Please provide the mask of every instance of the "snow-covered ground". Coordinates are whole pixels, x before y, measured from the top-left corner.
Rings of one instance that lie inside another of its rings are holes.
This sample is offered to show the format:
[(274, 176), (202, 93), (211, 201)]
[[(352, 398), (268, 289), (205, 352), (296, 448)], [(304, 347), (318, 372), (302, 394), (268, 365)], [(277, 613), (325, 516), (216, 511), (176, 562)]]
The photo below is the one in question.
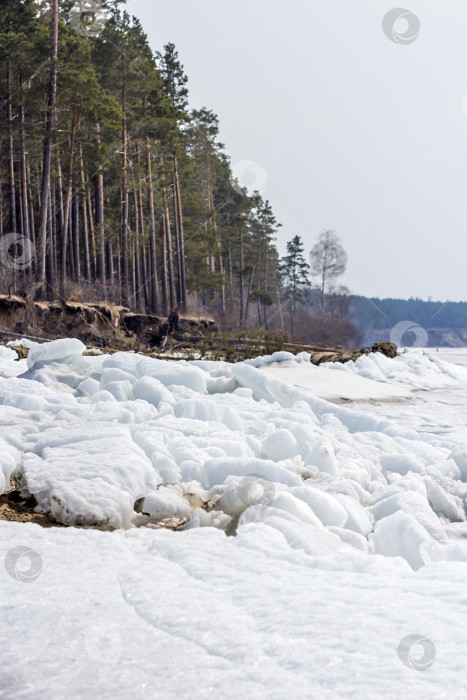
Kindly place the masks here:
[(0, 640), (0, 698), (226, 698), (341, 697), (464, 698), (467, 544), (467, 353), (458, 350), (450, 363), (443, 351), (410, 351), (391, 361), (378, 353), (344, 365), (311, 366), (305, 352), (295, 358), (286, 352), (234, 365), (222, 362), (167, 362), (129, 353), (84, 358), (80, 341), (66, 340), (32, 347), (27, 360), (16, 361), (14, 349), (0, 348), (0, 493), (14, 487), (38, 499), (38, 509), (69, 528), (0, 521), (0, 557), (3, 561)]

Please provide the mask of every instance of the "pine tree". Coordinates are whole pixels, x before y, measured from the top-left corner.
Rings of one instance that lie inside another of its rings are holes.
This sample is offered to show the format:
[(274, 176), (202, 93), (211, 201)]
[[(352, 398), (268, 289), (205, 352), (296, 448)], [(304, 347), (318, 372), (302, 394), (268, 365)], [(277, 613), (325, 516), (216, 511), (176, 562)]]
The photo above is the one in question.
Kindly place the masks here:
[[(173, 206), (178, 278), (177, 303), (183, 310), (186, 306), (187, 297), (186, 278), (185, 248), (182, 198), (180, 186), (179, 160), (183, 147), (183, 139), (180, 130), (180, 126), (188, 121), (187, 103), (188, 91), (186, 87), (188, 79), (184, 71), (174, 44), (170, 43), (164, 47), (164, 54), (158, 54), (159, 65), (162, 75), (165, 92), (170, 102), (172, 109), (168, 148), (172, 167), (173, 197)], [(172, 264), (172, 244), (167, 191), (165, 187), (165, 175), (162, 170), (162, 177), (164, 182), (163, 193), (164, 206), (166, 214), (165, 219), (165, 227), (167, 239), (168, 266), (171, 306), (175, 306), (174, 278)], [(161, 166), (164, 164), (161, 155)]]
[[(208, 109), (188, 111), (187, 79), (174, 45), (167, 43), (162, 53), (154, 55), (139, 21), (119, 9), (119, 0), (102, 1), (106, 19), (99, 32), (89, 32), (93, 4), (87, 0), (72, 1), (40, 0), (3, 0), (0, 10), (0, 235), (16, 231), (36, 244), (34, 267), (21, 273), (0, 268), (2, 289), (14, 289), (64, 299), (75, 293), (92, 300), (104, 299), (126, 304), (133, 310), (167, 314), (175, 305), (185, 309), (187, 303), (201, 304), (225, 324), (268, 325), (276, 316), (268, 311), (278, 292), (278, 257), (274, 239), (277, 226), (271, 207), (257, 194), (249, 196), (233, 186), (230, 161), (219, 139), (219, 124), (216, 115)], [(39, 284), (30, 284), (33, 271)]]
[(304, 255), (304, 247), (301, 238), (297, 235), (287, 243), (287, 254), (282, 258), (280, 268), (284, 285), (284, 298), (291, 303), (291, 336), (294, 337), (296, 313), (298, 305), (305, 302), (309, 294), (309, 275), (310, 267), (306, 261)]

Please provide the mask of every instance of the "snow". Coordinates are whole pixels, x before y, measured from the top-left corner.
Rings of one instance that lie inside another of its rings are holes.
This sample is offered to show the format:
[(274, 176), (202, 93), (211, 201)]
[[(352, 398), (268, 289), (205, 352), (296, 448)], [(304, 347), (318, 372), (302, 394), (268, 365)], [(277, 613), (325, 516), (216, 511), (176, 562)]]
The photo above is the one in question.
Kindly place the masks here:
[[(3, 560), (1, 650), (0, 697), (202, 697), (283, 697), (292, 691), (298, 697), (440, 697), (463, 698), (465, 642), (460, 631), (465, 617), (467, 461), (467, 367), (448, 363), (434, 353), (407, 352), (392, 360), (376, 354), (340, 366), (312, 367), (307, 354), (282, 353), (242, 363), (162, 361), (131, 353), (83, 357), (80, 341), (72, 339), (32, 346), (27, 363), (0, 352), (0, 492), (19, 488), (22, 499), (33, 494), (40, 510), (67, 528), (49, 528), (0, 520), (0, 550)], [(436, 660), (423, 674), (403, 666), (396, 649), (409, 634), (423, 634), (436, 647)]]
[(36, 346), (37, 342), (26, 338), (20, 338), (22, 339), (18, 339), (7, 342), (7, 346), (12, 348), (17, 347), (32, 348), (35, 344)]
[[(42, 530), (38, 526), (0, 523), (0, 558), (15, 546), (33, 547), (40, 557), (41, 573), (32, 583), (23, 583), (4, 571), (2, 582), (2, 624), (0, 633), (4, 664), (0, 683), (5, 697), (116, 698), (261, 697), (280, 699), (292, 693), (299, 698), (443, 697), (464, 697), (463, 624), (465, 617), (465, 563), (450, 562), (422, 567), (415, 574), (405, 562), (349, 549), (345, 553), (338, 549), (324, 557), (310, 555), (300, 546), (294, 547), (284, 523), (283, 532), (265, 523), (244, 525), (234, 539), (209, 526), (180, 533), (142, 529), (111, 533), (77, 530)], [(409, 634), (420, 632), (433, 642), (437, 657), (428, 672), (416, 672), (403, 666), (396, 651), (401, 640)]]
[(16, 360), (18, 356), (16, 352), (8, 347), (2, 346), (0, 346), (0, 358), (3, 360), (8, 360), (12, 361)]
[(380, 401), (410, 398), (411, 391), (418, 389), (439, 388), (455, 385), (457, 381), (465, 379), (466, 373), (463, 369), (442, 362), (438, 355), (414, 351), (404, 353), (394, 360), (386, 357), (380, 353), (373, 353), (345, 363), (324, 363), (319, 366), (314, 366), (307, 361), (307, 352), (295, 357), (289, 353), (278, 353), (246, 362), (251, 365), (292, 384), (309, 390), (316, 396), (336, 402), (375, 400)]
[(9, 487), (11, 478), (21, 462), (21, 454), (17, 448), (12, 445), (8, 444), (4, 438), (0, 436), (0, 495), (4, 493)]
[(407, 398), (410, 394), (409, 390), (403, 386), (397, 384), (385, 385), (363, 375), (358, 375), (348, 372), (336, 376), (335, 372), (324, 364), (320, 366), (315, 366), (310, 364), (286, 367), (267, 365), (263, 367), (265, 372), (297, 386), (310, 390), (315, 395), (328, 400), (341, 401), (372, 399), (386, 400), (398, 398)]

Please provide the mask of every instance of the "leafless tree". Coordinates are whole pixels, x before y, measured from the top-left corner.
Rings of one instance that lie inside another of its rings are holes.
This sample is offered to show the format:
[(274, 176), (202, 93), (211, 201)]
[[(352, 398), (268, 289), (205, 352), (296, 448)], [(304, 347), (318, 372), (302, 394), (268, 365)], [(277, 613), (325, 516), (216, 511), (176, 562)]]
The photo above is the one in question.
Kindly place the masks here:
[(321, 294), (321, 312), (324, 313), (325, 295), (327, 286), (329, 282), (339, 277), (345, 272), (347, 264), (348, 257), (346, 252), (342, 245), (338, 236), (334, 231), (326, 230), (319, 235), (318, 241), (312, 249), (310, 253), (310, 263), (312, 274), (319, 278), (319, 286)]

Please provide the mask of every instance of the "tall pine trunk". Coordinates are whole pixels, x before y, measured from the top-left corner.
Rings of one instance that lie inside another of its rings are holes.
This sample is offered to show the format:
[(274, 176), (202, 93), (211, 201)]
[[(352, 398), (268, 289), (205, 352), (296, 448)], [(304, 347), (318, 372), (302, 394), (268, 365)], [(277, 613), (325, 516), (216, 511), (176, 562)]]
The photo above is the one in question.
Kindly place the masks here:
[(245, 322), (248, 322), (249, 307), (252, 288), (254, 276), (256, 269), (256, 265), (254, 265), (251, 270), (247, 293), (246, 305), (245, 306)]
[(66, 294), (67, 260), (68, 241), (73, 187), (74, 144), (76, 124), (75, 120), (73, 119), (69, 143), (69, 158), (68, 163), (67, 186), (65, 201), (63, 226), (61, 234), (61, 263), (60, 286), (60, 291), (63, 298)]
[(82, 146), (80, 145), (79, 149), (81, 186), (82, 190), (80, 198), (81, 202), (83, 229), (83, 251), (84, 263), (85, 277), (89, 282), (91, 279), (90, 253), (89, 250), (89, 233), (86, 188), (86, 183), (84, 169), (84, 164)]
[(122, 303), (127, 307), (129, 302), (128, 281), (128, 272), (129, 268), (128, 261), (128, 251), (129, 205), (127, 181), (127, 132), (126, 109), (126, 72), (124, 72), (122, 95), (122, 133), (121, 137), (122, 159), (121, 190), (121, 229), (120, 252), (120, 278)]
[(243, 327), (245, 318), (244, 311), (244, 256), (243, 233), (243, 227), (241, 224), (239, 229), (240, 239), (240, 260), (239, 283), (239, 318), (240, 326)]
[(25, 140), (24, 127), (25, 123), (24, 110), (24, 106), (21, 102), (20, 113), (20, 170), (21, 192), (22, 230), (23, 235), (28, 238), (30, 238), (29, 208), (28, 193), (27, 163), (26, 158)]
[[(174, 278), (173, 265), (173, 253), (172, 240), (169, 209), (168, 205), (166, 188), (165, 183), (165, 176), (163, 170), (163, 159), (160, 155), (162, 191), (163, 212), (164, 226), (164, 238), (166, 254), (163, 262), (168, 278), (168, 289), (170, 306), (170, 310), (173, 310), (176, 306), (176, 299)], [(167, 306), (167, 311), (169, 310)]]
[(147, 193), (149, 216), (149, 240), (150, 266), (150, 297), (151, 311), (158, 314), (160, 309), (158, 280), (156, 242), (155, 221), (154, 192), (153, 185), (150, 142), (149, 137), (146, 137), (146, 171)]
[[(95, 221), (97, 230), (98, 244), (98, 276), (105, 293), (106, 276), (105, 263), (105, 232), (104, 209), (104, 185), (102, 164), (99, 162), (97, 169), (95, 193)], [(100, 152), (100, 125), (97, 123), (96, 128), (97, 135), (96, 140)]]
[(162, 291), (162, 313), (167, 316), (168, 312), (168, 284), (167, 261), (167, 245), (166, 222), (165, 213), (163, 213), (160, 218), (161, 253), (162, 261), (161, 265), (162, 269), (162, 277), (161, 281)]
[(37, 274), (42, 287), (42, 295), (45, 296), (47, 287), (46, 266), (47, 230), (48, 208), (50, 193), (50, 181), (52, 138), (52, 133), (56, 99), (57, 77), (58, 39), (59, 0), (50, 0), (51, 14), (51, 39), (50, 60), (51, 64), (48, 97), (48, 104), (46, 120), (46, 134), (43, 145), (43, 162), (40, 217), (38, 238), (39, 242), (39, 263), (37, 267)]
[(174, 154), (174, 205), (177, 213), (178, 233), (178, 246), (179, 268), (179, 283), (181, 308), (185, 311), (187, 300), (186, 275), (185, 247), (184, 238), (184, 233), (183, 214), (181, 198), (179, 173), (177, 156)]
[(7, 72), (7, 112), (8, 134), (8, 167), (9, 177), (10, 199), (10, 233), (17, 233), (16, 197), (15, 173), (14, 166), (14, 147), (13, 126), (12, 103), (12, 73), (10, 60), (8, 61)]

